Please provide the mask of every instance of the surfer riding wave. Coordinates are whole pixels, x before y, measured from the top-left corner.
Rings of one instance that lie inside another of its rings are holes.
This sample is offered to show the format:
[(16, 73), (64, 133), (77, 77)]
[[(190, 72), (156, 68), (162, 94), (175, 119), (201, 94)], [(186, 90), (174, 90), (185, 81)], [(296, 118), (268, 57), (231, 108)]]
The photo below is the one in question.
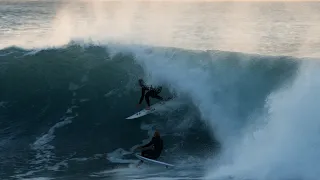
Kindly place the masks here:
[[(141, 156), (151, 159), (155, 160), (160, 157), (160, 155), (163, 149), (163, 141), (160, 136), (160, 134), (157, 130), (156, 132), (155, 130), (154, 135), (151, 141), (145, 145), (141, 146), (136, 149), (138, 149), (142, 150), (141, 152)], [(141, 160), (137, 166), (141, 165), (144, 162), (142, 161)]]
[(141, 95), (140, 100), (138, 105), (140, 105), (142, 102), (145, 97), (145, 99), (147, 104), (147, 108), (145, 109), (149, 110), (150, 108), (150, 101), (149, 97), (155, 98), (161, 100), (161, 101), (164, 100), (159, 94), (162, 90), (162, 87), (160, 86), (157, 87), (147, 86), (143, 80), (144, 79), (139, 79), (139, 85), (141, 88)]

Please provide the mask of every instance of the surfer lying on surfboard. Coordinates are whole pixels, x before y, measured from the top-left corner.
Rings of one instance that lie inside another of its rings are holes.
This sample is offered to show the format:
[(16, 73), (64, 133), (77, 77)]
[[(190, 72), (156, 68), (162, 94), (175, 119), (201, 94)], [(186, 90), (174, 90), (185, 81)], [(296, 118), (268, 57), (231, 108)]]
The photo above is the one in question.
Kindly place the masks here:
[(158, 87), (146, 86), (145, 81), (144, 83), (143, 79), (139, 79), (139, 85), (141, 88), (141, 95), (140, 100), (138, 105), (140, 105), (142, 102), (145, 96), (145, 99), (147, 104), (147, 108), (145, 109), (149, 110), (150, 108), (150, 102), (149, 97), (155, 98), (160, 100), (164, 100), (163, 99), (159, 94), (162, 90), (162, 87), (160, 86)]
[[(158, 158), (159, 158), (163, 148), (163, 141), (160, 136), (160, 133), (156, 130), (152, 139), (148, 144), (138, 147), (137, 150), (141, 150), (141, 156), (151, 159), (156, 160)], [(142, 159), (137, 166), (137, 167), (141, 165), (143, 163)]]

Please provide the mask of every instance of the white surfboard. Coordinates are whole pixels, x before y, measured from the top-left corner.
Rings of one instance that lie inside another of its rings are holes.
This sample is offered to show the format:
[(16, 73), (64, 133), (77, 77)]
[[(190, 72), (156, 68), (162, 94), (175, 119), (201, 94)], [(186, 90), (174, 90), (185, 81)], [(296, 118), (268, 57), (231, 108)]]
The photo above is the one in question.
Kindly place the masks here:
[(125, 119), (135, 119), (149, 114), (154, 112), (162, 106), (164, 106), (167, 102), (171, 101), (169, 100), (167, 101), (161, 101), (157, 103), (150, 106), (150, 110), (144, 109), (136, 113), (131, 116), (130, 116)]
[(137, 153), (134, 155), (139, 159), (148, 163), (152, 163), (160, 165), (163, 165), (167, 167), (174, 167), (174, 165), (167, 163), (163, 162), (150, 159), (146, 158), (142, 156)]

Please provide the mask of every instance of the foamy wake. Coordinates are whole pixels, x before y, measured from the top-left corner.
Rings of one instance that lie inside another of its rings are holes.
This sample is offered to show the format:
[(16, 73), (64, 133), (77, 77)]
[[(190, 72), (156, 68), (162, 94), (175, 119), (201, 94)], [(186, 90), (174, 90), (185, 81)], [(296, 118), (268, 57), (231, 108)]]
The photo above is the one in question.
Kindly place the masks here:
[[(270, 95), (266, 104), (269, 109), (268, 116), (261, 117), (262, 121), (266, 120), (266, 124), (261, 128), (257, 128), (249, 131), (242, 137), (241, 137), (232, 151), (225, 152), (224, 157), (228, 157), (230, 161), (224, 165), (222, 160), (217, 166), (214, 161), (212, 167), (208, 167), (206, 179), (213, 179), (231, 177), (238, 179), (254, 179), (261, 180), (284, 179), (295, 179), (312, 180), (319, 179), (320, 173), (319, 150), (320, 152), (320, 113), (319, 109), (320, 99), (320, 75), (319, 66), (312, 62), (305, 62), (301, 69), (298, 77), (292, 86), (283, 89)], [(261, 122), (258, 120), (256, 126)]]

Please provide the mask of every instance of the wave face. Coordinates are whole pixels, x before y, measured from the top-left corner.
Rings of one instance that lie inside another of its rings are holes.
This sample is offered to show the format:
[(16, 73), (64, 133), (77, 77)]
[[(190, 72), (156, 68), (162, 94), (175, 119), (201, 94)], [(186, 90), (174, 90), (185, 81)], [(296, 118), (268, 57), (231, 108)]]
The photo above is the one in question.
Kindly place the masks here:
[[(316, 129), (317, 121), (313, 120), (318, 114), (316, 107), (317, 82), (311, 83), (309, 79), (317, 76), (316, 62), (310, 62), (315, 70), (308, 72), (304, 66), (300, 71), (301, 61), (290, 57), (271, 57), (230, 52), (210, 51), (195, 51), (172, 48), (120, 45), (95, 45), (72, 42), (60, 48), (29, 50), (13, 47), (0, 50), (0, 69), (1, 75), (0, 102), (1, 133), (0, 140), (1, 176), (5, 178), (14, 177), (30, 178), (34, 177), (51, 178), (64, 177), (68, 179), (87, 178), (118, 178), (122, 179), (163, 177), (182, 178), (228, 178), (232, 176), (239, 180), (243, 177), (256, 179), (273, 178), (272, 174), (278, 174), (277, 169), (283, 169), (283, 177), (291, 177), (292, 163), (309, 164), (306, 168), (295, 172), (297, 176), (303, 178), (314, 175), (314, 168), (319, 166), (316, 160), (317, 141), (310, 137), (318, 136)], [(130, 166), (137, 161), (133, 155), (133, 150), (137, 145), (147, 142), (152, 135), (155, 128), (159, 130), (165, 142), (165, 149), (161, 160), (178, 165), (176, 169), (165, 171), (148, 167), (142, 171)], [(177, 93), (178, 98), (160, 112), (133, 121), (124, 119), (139, 110), (136, 106), (140, 96), (140, 90), (137, 85), (137, 79), (142, 77), (150, 84), (163, 86), (162, 96), (167, 97)], [(258, 139), (251, 139), (250, 135), (258, 131)], [(259, 156), (265, 153), (269, 156)]]

